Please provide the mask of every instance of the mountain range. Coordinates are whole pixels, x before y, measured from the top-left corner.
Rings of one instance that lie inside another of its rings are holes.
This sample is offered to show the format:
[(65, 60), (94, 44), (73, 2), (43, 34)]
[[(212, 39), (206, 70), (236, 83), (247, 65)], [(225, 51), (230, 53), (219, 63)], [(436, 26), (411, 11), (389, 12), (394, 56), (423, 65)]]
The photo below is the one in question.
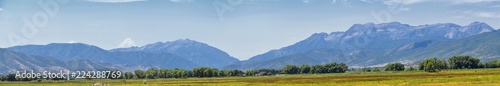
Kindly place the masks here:
[[(224, 68), (229, 69), (235, 68), (242, 69), (277, 68), (281, 68), (287, 64), (293, 64), (297, 65), (306, 64), (321, 64), (333, 62), (339, 62), (346, 63), (353, 67), (363, 67), (384, 64), (388, 62), (409, 62), (426, 58), (429, 56), (420, 56), (408, 57), (415, 53), (410, 53), (403, 54), (391, 52), (396, 49), (405, 45), (414, 44), (415, 48), (426, 45), (427, 42), (434, 43), (442, 41), (447, 42), (459, 40), (475, 35), (487, 32), (495, 31), (493, 28), (485, 23), (479, 22), (474, 22), (466, 26), (462, 26), (450, 23), (444, 23), (427, 25), (411, 26), (407, 24), (402, 24), (398, 22), (391, 22), (378, 24), (371, 23), (361, 24), (355, 24), (346, 31), (344, 32), (316, 33), (305, 39), (299, 42), (289, 46), (267, 52), (253, 57), (246, 61), (229, 65)], [(429, 52), (423, 54), (435, 55), (436, 52)], [(453, 53), (455, 55), (470, 54), (468, 53)], [(401, 59), (399, 58), (414, 58), (412, 59)], [(498, 55), (491, 57), (494, 58), (498, 58)], [(422, 49), (422, 51), (414, 51), (417, 52), (421, 52), (426, 51)], [(480, 58), (482, 55), (475, 54)], [(490, 38), (489, 39), (494, 40), (497, 38)], [(476, 43), (475, 45), (480, 45)]]
[(112, 52), (144, 52), (160, 54), (163, 53), (171, 53), (179, 56), (182, 57), (187, 60), (194, 63), (196, 65), (213, 67), (218, 68), (223, 67), (232, 63), (236, 62), (240, 61), (239, 60), (231, 56), (225, 52), (221, 50), (203, 43), (188, 39), (180, 39), (182, 40), (178, 40), (171, 42), (159, 42), (151, 44), (146, 45), (141, 47), (137, 47), (123, 48), (109, 50)]
[[(235, 58), (230, 56), (226, 53), (216, 48), (203, 43), (187, 39), (181, 39), (176, 41), (164, 42), (165, 43), (159, 42), (140, 47), (120, 48), (117, 49), (105, 50), (96, 46), (80, 43), (53, 43), (45, 45), (28, 45), (9, 47), (4, 51), (14, 52), (25, 55), (18, 58), (31, 59), (30, 57), (43, 56), (48, 58), (44, 59), (40, 59), (46, 62), (58, 62), (61, 64), (55, 65), (65, 69), (97, 70), (94, 68), (104, 67), (108, 69), (113, 69), (108, 67), (112, 67), (116, 69), (132, 71), (132, 68), (139, 69), (144, 69), (152, 67), (155, 68), (167, 68), (174, 69), (172, 68), (190, 69), (204, 66), (218, 68), (239, 61)], [(9, 67), (20, 67), (18, 66), (6, 66)], [(23, 62), (32, 62), (30, 61), (20, 61)], [(33, 64), (37, 66), (42, 64)], [(36, 62), (40, 60), (32, 60)], [(3, 61), (9, 61), (8, 59)], [(28, 67), (23, 69), (29, 69)], [(65, 65), (67, 66), (60, 66)]]
[(197, 67), (211, 67), (225, 69), (238, 69), (281, 68), (288, 64), (300, 65), (305, 64), (313, 65), (334, 62), (345, 63), (352, 67), (361, 67), (380, 66), (390, 62), (412, 63), (430, 57), (435, 57), (443, 59), (456, 55), (469, 55), (480, 58), (484, 61), (488, 61), (495, 60), (500, 58), (500, 32), (494, 29), (486, 23), (478, 22), (474, 22), (465, 26), (449, 23), (444, 23), (413, 26), (395, 22), (376, 24), (372, 23), (360, 24), (354, 24), (346, 32), (316, 33), (307, 38), (292, 45), (269, 51), (265, 53), (257, 55), (245, 61), (240, 61), (221, 50), (204, 43), (189, 39), (181, 39), (173, 41), (162, 42), (158, 42), (138, 47), (120, 48), (105, 50), (96, 46), (80, 43), (53, 43), (45, 45), (25, 45), (10, 47), (4, 49), (0, 49), (0, 73), (11, 73), (16, 70), (30, 69), (39, 70), (109, 70), (114, 69), (127, 71), (131, 71), (136, 69), (157, 68), (172, 68), (191, 69)]
[(35, 56), (11, 51), (4, 49), (0, 49), (0, 74), (13, 73), (17, 71), (21, 71), (21, 72), (25, 70), (30, 71), (32, 70), (37, 71), (49, 71), (70, 70), (109, 70), (120, 69), (124, 69), (124, 67), (122, 66), (115, 65), (109, 64), (97, 63), (87, 60), (75, 60), (61, 61), (57, 59), (52, 57), (42, 56)]

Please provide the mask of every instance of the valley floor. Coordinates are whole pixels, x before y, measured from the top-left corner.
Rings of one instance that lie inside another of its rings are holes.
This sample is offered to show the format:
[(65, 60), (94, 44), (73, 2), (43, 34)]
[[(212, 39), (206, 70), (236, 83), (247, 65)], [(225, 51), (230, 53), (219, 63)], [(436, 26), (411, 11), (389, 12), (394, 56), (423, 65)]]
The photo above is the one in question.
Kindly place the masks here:
[[(464, 86), (479, 86), (483, 85), (490, 86), (500, 86), (500, 69), (467, 69), (465, 70), (447, 70), (435, 73), (429, 73), (421, 71), (384, 72), (353, 72), (329, 74), (309, 74), (289, 75), (267, 76), (237, 77), (206, 78), (171, 79), (130, 79), (126, 80), (122, 79), (118, 80), (110, 80), (104, 79), (88, 80), (80, 79), (82, 80), (60, 81), (47, 81), (47, 80), (40, 82), (33, 81), (27, 82), (0, 82), (0, 86), (52, 86), (88, 86), (97, 83), (107, 84), (107, 86), (152, 86), (175, 85), (267, 85), (297, 85), (295, 86), (314, 85), (322, 86), (329, 85), (343, 86), (360, 85), (366, 85), (370, 86), (374, 85), (381, 86), (404, 85), (420, 85), (433, 86), (437, 85), (442, 86), (453, 86), (457, 85)], [(147, 84), (143, 84), (145, 80)]]

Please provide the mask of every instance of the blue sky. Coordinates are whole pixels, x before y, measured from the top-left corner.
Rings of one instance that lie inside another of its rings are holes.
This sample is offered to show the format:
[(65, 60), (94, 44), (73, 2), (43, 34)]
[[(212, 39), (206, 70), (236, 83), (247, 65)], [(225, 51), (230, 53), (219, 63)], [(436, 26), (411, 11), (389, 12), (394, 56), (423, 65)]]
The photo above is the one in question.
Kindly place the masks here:
[[(51, 0), (39, 2), (38, 0), (0, 0), (0, 38), (0, 48), (29, 44), (39, 44), (58, 43), (79, 42), (94, 45), (106, 49), (136, 45), (141, 46), (149, 43), (171, 41), (188, 38), (209, 44), (220, 49), (241, 60), (245, 60), (255, 55), (286, 46), (302, 40), (314, 33), (324, 32), (345, 31), (353, 24), (373, 22), (378, 23), (397, 21), (405, 24), (418, 25), (440, 23), (455, 23), (461, 25), (466, 25), (475, 21), (485, 22), (495, 28), (500, 28), (500, 0), (244, 0), (240, 2), (233, 2), (225, 0), (69, 0)], [(215, 8), (221, 6), (225, 8)]]

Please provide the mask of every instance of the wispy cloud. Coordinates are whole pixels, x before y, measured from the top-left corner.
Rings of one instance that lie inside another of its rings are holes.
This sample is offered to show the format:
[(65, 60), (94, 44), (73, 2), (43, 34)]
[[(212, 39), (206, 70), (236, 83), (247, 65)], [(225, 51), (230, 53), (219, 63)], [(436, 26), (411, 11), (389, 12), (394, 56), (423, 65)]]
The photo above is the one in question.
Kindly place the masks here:
[(496, 12), (491, 12), (477, 11), (467, 11), (463, 12), (464, 14), (478, 17), (485, 18), (500, 18), (500, 13)]
[(360, 1), (368, 3), (374, 3), (376, 1), (374, 0), (360, 0)]
[(145, 1), (147, 0), (88, 0), (86, 1), (94, 2), (109, 3), (121, 3), (132, 2)]
[(338, 3), (343, 5), (344, 6), (352, 7), (352, 6), (348, 0), (332, 0), (331, 4), (335, 4)]
[(172, 2), (180, 3), (181, 2), (195, 2), (192, 0), (169, 0)]
[(491, 2), (500, 1), (500, 0), (447, 0), (450, 1), (457, 4), (474, 3), (478, 3)]
[[(383, 0), (383, 3), (388, 5), (399, 4), (408, 5), (424, 2), (428, 2), (432, 1), (439, 2), (446, 2), (454, 4), (469, 4), (482, 3), (493, 2), (500, 1), (500, 0)], [(367, 1), (365, 0), (360, 0), (363, 1)]]
[(0, 8), (0, 11), (3, 11), (3, 8)]
[(79, 43), (77, 41), (71, 40), (66, 43)]
[(473, 14), (477, 16), (479, 17), (490, 18), (500, 18), (500, 13), (490, 12), (479, 12), (477, 13)]
[(303, 0), (304, 3), (309, 3), (309, 0)]
[(430, 0), (384, 0), (384, 4), (390, 5), (397, 4), (402, 4), (407, 5), (423, 2), (428, 1)]

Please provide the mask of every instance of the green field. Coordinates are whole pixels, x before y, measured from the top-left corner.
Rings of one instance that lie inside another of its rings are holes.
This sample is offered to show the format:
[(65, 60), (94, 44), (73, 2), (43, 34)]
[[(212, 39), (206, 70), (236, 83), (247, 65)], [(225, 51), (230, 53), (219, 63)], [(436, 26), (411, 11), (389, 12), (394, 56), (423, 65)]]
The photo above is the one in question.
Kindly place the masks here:
[[(376, 85), (381, 86), (404, 85), (421, 85), (432, 86), (436, 85), (447, 86), (452, 86), (456, 85), (465, 86), (476, 86), (480, 85), (493, 86), (500, 86), (500, 69), (467, 69), (465, 70), (448, 70), (435, 73), (430, 73), (419, 71), (386, 72), (369, 72), (365, 73), (359, 72), (337, 73), (333, 74), (309, 74), (289, 75), (267, 76), (237, 77), (206, 78), (171, 79), (132, 79), (124, 80), (125, 79), (116, 80), (100, 79), (90, 80), (80, 79), (82, 80), (60, 81), (50, 81), (46, 80), (41, 82), (32, 81), (28, 82), (0, 82), (0, 86), (73, 86), (88, 86), (97, 83), (107, 84), (107, 86), (152, 86), (175, 85), (295, 85), (299, 86), (308, 85), (336, 85), (340, 86), (359, 85), (369, 85), (367, 86)], [(146, 80), (146, 84), (143, 83)]]

